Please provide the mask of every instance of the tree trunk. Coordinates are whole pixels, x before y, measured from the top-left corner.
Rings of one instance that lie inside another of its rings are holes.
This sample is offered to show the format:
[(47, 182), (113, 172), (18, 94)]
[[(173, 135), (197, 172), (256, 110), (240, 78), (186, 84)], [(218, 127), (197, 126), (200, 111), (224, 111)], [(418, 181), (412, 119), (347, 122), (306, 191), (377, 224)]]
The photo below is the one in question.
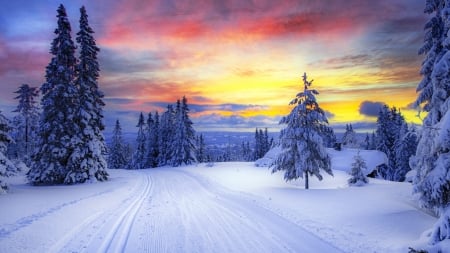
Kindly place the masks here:
[(309, 189), (309, 177), (308, 172), (305, 172), (305, 189)]

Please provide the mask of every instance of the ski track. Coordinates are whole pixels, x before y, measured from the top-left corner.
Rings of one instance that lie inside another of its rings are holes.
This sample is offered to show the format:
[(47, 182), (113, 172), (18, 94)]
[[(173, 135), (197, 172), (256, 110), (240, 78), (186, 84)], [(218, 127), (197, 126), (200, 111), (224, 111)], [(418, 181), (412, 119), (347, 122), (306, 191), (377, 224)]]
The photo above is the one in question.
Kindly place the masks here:
[(8, 224), (0, 228), (0, 239), (5, 238), (14, 233), (20, 230), (29, 226), (43, 218), (50, 216), (50, 215), (63, 209), (64, 208), (69, 207), (78, 203), (82, 201), (100, 196), (110, 192), (113, 190), (108, 190), (77, 199), (67, 202), (61, 204), (48, 209), (44, 211), (33, 214), (22, 218), (18, 220), (11, 224)]
[(320, 238), (308, 232), (298, 225), (269, 210), (262, 208), (232, 192), (183, 171), (175, 169), (159, 168), (148, 171), (154, 179), (154, 196), (151, 202), (146, 202), (147, 206), (145, 210), (149, 216), (142, 224), (145, 229), (144, 239), (133, 245), (128, 252), (343, 252)]
[(127, 198), (120, 202), (119, 206), (107, 211), (97, 213), (89, 217), (81, 224), (70, 231), (65, 237), (60, 239), (48, 252), (124, 252), (128, 242), (129, 236), (137, 215), (142, 206), (145, 199), (151, 195), (152, 185), (149, 174), (142, 173), (142, 179), (140, 183), (135, 186)]
[[(306, 230), (302, 224), (298, 224), (275, 211), (260, 205), (252, 199), (230, 190), (199, 175), (195, 175), (182, 169), (164, 167), (137, 171), (139, 180), (130, 188), (123, 199), (87, 215), (78, 224), (55, 240), (46, 251), (51, 253), (64, 252), (80, 253), (87, 252), (107, 253), (112, 252), (230, 252), (325, 252), (330, 253), (343, 251), (325, 240)], [(82, 202), (79, 207), (75, 205), (86, 198), (99, 197), (99, 201), (111, 198), (117, 189), (109, 193), (102, 192), (52, 208), (36, 216), (45, 216), (69, 206), (87, 208)], [(15, 227), (21, 228), (22, 220), (35, 219), (31, 216), (19, 220)], [(8, 231), (14, 230), (0, 230), (0, 237)]]

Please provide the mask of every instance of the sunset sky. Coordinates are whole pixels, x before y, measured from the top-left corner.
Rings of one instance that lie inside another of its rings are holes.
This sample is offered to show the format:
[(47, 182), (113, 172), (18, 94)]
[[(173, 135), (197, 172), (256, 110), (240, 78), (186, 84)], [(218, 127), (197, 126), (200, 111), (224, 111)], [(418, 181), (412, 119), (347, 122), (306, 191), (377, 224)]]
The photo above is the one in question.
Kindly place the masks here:
[(13, 93), (23, 83), (39, 87), (44, 82), (45, 68), (50, 59), (49, 50), (56, 26), (56, 10), (60, 2), (64, 4), (71, 22), (73, 40), (78, 29), (79, 9), (84, 4), (100, 50), (99, 59), (101, 70), (99, 84), (105, 95), (105, 115), (106, 131), (112, 131), (113, 122), (119, 118), (125, 131), (134, 131), (139, 112), (163, 111), (168, 103), (173, 103), (184, 95), (188, 98), (194, 127), (199, 131), (229, 130), (234, 131), (253, 131), (255, 127), (267, 127), (276, 131), (280, 117), (287, 114), (291, 108), (288, 104), (301, 88), (300, 83), (303, 72), (313, 79), (313, 87), (319, 91), (318, 102), (328, 113), (330, 123), (337, 128), (351, 122), (356, 130), (365, 131), (374, 125), (379, 105), (383, 103), (400, 108), (409, 122), (420, 123), (415, 111), (407, 108), (416, 97), (415, 89), (420, 79), (419, 70), (423, 57), (417, 54), (424, 37), (423, 29), (427, 16), (423, 14), (424, 0), (300, 0), (296, 1), (250, 0), (202, 0), (196, 1), (154, 0), (150, 1), (138, 0), (55, 1), (51, 0), (15, 0), (2, 2), (0, 13), (0, 110), (10, 117), (16, 104)]

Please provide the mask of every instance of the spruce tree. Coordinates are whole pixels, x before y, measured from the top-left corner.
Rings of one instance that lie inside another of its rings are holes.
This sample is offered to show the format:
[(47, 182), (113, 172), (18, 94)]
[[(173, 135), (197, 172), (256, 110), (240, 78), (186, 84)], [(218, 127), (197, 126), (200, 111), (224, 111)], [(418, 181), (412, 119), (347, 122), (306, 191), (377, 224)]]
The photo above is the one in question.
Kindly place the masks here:
[(366, 163), (360, 154), (360, 153), (359, 149), (358, 152), (355, 156), (354, 158), (354, 162), (352, 163), (352, 167), (350, 172), (351, 178), (347, 179), (350, 186), (361, 186), (368, 183), (368, 179), (364, 173), (367, 169)]
[(56, 36), (52, 42), (50, 51), (52, 58), (46, 69), (46, 82), (42, 85), (40, 89), (42, 96), (41, 104), (42, 108), (42, 112), (39, 129), (39, 140), (38, 145), (39, 149), (35, 153), (33, 157), (34, 162), (28, 174), (28, 178), (31, 183), (35, 185), (48, 184), (58, 184), (63, 183), (68, 172), (67, 165), (69, 159), (75, 147), (72, 139), (80, 130), (78, 125), (75, 121), (75, 111), (79, 106), (78, 97), (79, 93), (74, 83), (75, 71), (77, 62), (74, 55), (75, 51), (75, 46), (71, 38), (71, 27), (64, 7), (61, 3), (57, 11), (58, 24), (55, 30)]
[(370, 138), (368, 133), (366, 133), (366, 136), (364, 142), (364, 148), (365, 150), (369, 150), (370, 148)]
[(174, 150), (174, 146), (171, 144), (174, 142), (175, 130), (175, 112), (172, 105), (168, 105), (166, 112), (163, 113), (160, 120), (160, 129), (159, 134), (160, 136), (159, 143), (158, 166), (164, 166), (168, 164), (171, 159), (172, 155), (175, 151)]
[(395, 143), (395, 161), (396, 169), (394, 173), (393, 181), (404, 181), (406, 176), (407, 172), (411, 170), (409, 163), (410, 158), (415, 154), (417, 146), (417, 134), (413, 126), (409, 131), (406, 124), (403, 124), (400, 130), (400, 134), (399, 138)]
[(414, 187), (414, 193), (418, 194), (421, 205), (436, 212), (440, 217), (433, 230), (429, 243), (433, 245), (450, 238), (450, 180), (449, 176), (450, 172), (450, 115), (449, 111), (450, 103), (450, 69), (450, 39), (449, 35), (450, 25), (450, 7), (448, 1), (440, 0), (426, 1), (425, 13), (433, 15), (425, 26), (425, 43), (418, 53), (426, 55), (422, 64), (421, 73), (423, 78), (417, 88), (419, 94), (415, 104), (428, 113), (424, 119), (422, 131), (415, 156), (410, 159), (410, 166), (417, 171), (416, 176), (413, 181)]
[(4, 179), (14, 174), (17, 170), (16, 166), (6, 157), (7, 149), (8, 145), (14, 142), (9, 133), (12, 129), (7, 118), (3, 115), (0, 110), (0, 194), (6, 193), (8, 189), (8, 185), (6, 183)]
[(199, 163), (205, 162), (205, 144), (203, 134), (201, 134), (196, 138), (198, 139), (197, 144), (197, 159)]
[(138, 127), (138, 132), (136, 142), (136, 148), (132, 156), (131, 164), (130, 165), (130, 169), (144, 169), (145, 167), (145, 156), (146, 142), (145, 129), (144, 131), (145, 125), (145, 121), (142, 112), (140, 114), (138, 123), (136, 127)]
[(99, 90), (97, 81), (99, 76), (99, 65), (97, 59), (97, 55), (100, 49), (96, 45), (95, 39), (93, 37), (93, 31), (88, 22), (88, 17), (84, 5), (80, 10), (80, 28), (76, 40), (80, 46), (79, 62), (77, 66), (77, 76), (75, 83), (78, 89), (78, 104), (75, 114), (75, 121), (78, 125), (79, 131), (71, 140), (76, 146), (74, 151), (71, 155), (67, 166), (69, 171), (65, 178), (65, 183), (69, 184), (78, 183), (82, 183), (86, 181), (104, 181), (108, 179), (107, 164), (105, 157), (106, 151), (106, 146), (102, 131), (104, 130), (102, 109), (105, 105), (103, 101), (104, 94)]
[(285, 128), (281, 130), (280, 137), (281, 146), (282, 150), (271, 166), (273, 172), (281, 170), (285, 171), (284, 177), (286, 181), (305, 177), (305, 189), (309, 189), (309, 175), (313, 175), (322, 181), (321, 169), (332, 176), (331, 161), (324, 145), (323, 136), (330, 131), (325, 113), (319, 106), (314, 95), (320, 94), (315, 90), (310, 88), (312, 81), (308, 81), (306, 73), (304, 73), (303, 78), (304, 91), (298, 93), (296, 97), (289, 104), (295, 106), (289, 114), (281, 119), (280, 124), (286, 124)]
[(38, 87), (31, 87), (27, 84), (22, 84), (15, 93), (19, 95), (14, 98), (20, 102), (13, 112), (17, 112), (19, 114), (14, 119), (14, 124), (13, 137), (15, 141), (14, 147), (19, 159), (29, 166), (31, 161), (30, 158), (36, 146), (37, 138), (37, 133), (39, 122), (39, 111), (37, 104), (37, 100), (39, 93)]
[(177, 126), (175, 132), (175, 136), (173, 144), (172, 143), (173, 156), (171, 159), (172, 166), (179, 166), (183, 164), (188, 165), (197, 162), (196, 154), (195, 137), (195, 131), (192, 126), (192, 122), (189, 117), (189, 110), (186, 97), (184, 96), (180, 104), (180, 100), (177, 101), (176, 111), (176, 115), (175, 117)]
[(108, 164), (110, 169), (121, 169), (126, 168), (127, 164), (126, 152), (126, 147), (123, 140), (122, 135), (122, 131), (119, 120), (116, 120), (116, 123), (114, 128), (110, 147), (109, 148)]
[(357, 140), (356, 137), (356, 133), (355, 133), (351, 124), (347, 124), (346, 127), (346, 131), (343, 136), (342, 140), (342, 144), (344, 147), (351, 148), (357, 148), (358, 146)]
[(377, 127), (376, 131), (377, 143), (376, 149), (385, 153), (388, 159), (388, 164), (379, 168), (379, 172), (381, 176), (385, 179), (395, 181), (401, 180), (401, 177), (396, 177), (396, 174), (400, 175), (402, 173), (397, 173), (396, 170), (398, 169), (396, 155), (396, 144), (401, 138), (401, 129), (406, 123), (401, 113), (395, 107), (391, 108), (384, 106), (380, 111), (377, 121)]

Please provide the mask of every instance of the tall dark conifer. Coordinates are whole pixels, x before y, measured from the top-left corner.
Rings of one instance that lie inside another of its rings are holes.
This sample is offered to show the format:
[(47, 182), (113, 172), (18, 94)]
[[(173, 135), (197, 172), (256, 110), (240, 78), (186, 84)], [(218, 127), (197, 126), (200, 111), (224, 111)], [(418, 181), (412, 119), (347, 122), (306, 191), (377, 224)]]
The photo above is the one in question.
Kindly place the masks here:
[(40, 88), (42, 96), (41, 104), (43, 112), (41, 116), (39, 134), (39, 148), (33, 158), (34, 162), (28, 174), (28, 178), (32, 184), (38, 185), (45, 184), (56, 184), (63, 183), (68, 171), (67, 167), (68, 161), (75, 147), (72, 139), (80, 130), (74, 116), (79, 104), (78, 98), (79, 92), (74, 84), (75, 72), (76, 68), (75, 47), (74, 43), (71, 37), (71, 27), (64, 6), (60, 5), (57, 11), (58, 25), (54, 32), (56, 36), (52, 42), (50, 52), (52, 56), (51, 60), (46, 69), (46, 81)]
[(99, 89), (97, 80), (99, 76), (99, 65), (97, 59), (97, 55), (100, 50), (96, 45), (93, 35), (94, 32), (88, 22), (88, 17), (84, 5), (80, 10), (80, 28), (76, 40), (80, 47), (79, 63), (77, 66), (77, 76), (75, 83), (78, 89), (78, 96), (79, 102), (75, 113), (76, 121), (80, 130), (73, 139), (73, 143), (77, 143), (75, 149), (69, 160), (68, 167), (69, 172), (65, 179), (65, 183), (82, 183), (87, 180), (92, 181), (103, 181), (108, 179), (107, 166), (106, 160), (104, 156), (106, 153), (106, 145), (102, 131), (104, 130), (103, 117), (103, 110), (104, 104), (103, 99), (104, 95)]

